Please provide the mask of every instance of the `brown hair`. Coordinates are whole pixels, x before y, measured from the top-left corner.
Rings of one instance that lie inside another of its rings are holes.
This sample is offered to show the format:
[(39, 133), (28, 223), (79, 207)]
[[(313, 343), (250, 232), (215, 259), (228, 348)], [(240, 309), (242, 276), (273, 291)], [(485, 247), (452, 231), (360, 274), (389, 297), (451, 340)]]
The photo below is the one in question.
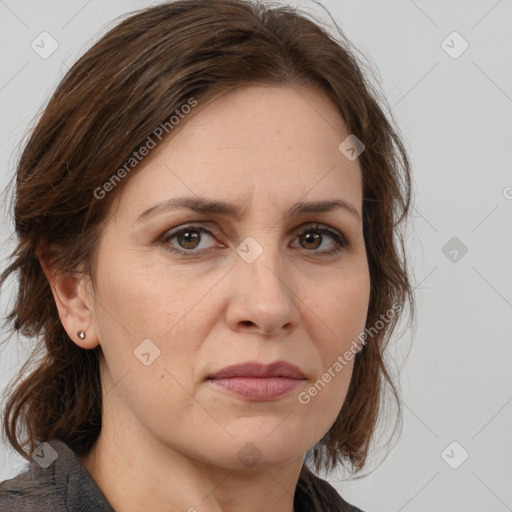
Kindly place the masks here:
[[(378, 102), (383, 100), (362, 72), (362, 68), (337, 24), (338, 38), (294, 9), (284, 6), (267, 6), (246, 0), (178, 0), (138, 11), (110, 30), (76, 62), (60, 83), (31, 134), (19, 159), (16, 177), (14, 217), (18, 242), (0, 279), (1, 286), (12, 273), (18, 272), (16, 304), (6, 318), (15, 330), (29, 337), (43, 336), (34, 353), (40, 351), (40, 358), (30, 357), (10, 387), (3, 420), (3, 434), (16, 451), (29, 460), (23, 449), (29, 443), (29, 454), (43, 440), (58, 438), (70, 444), (79, 456), (86, 455), (100, 433), (102, 403), (99, 364), (100, 347), (85, 351), (71, 340), (61, 324), (50, 287), (35, 251), (45, 240), (50, 244), (52, 257), (62, 271), (75, 271), (79, 266), (94, 279), (94, 256), (107, 209), (118, 189), (100, 201), (95, 194), (164, 121), (193, 96), (200, 104), (243, 84), (317, 85), (335, 102), (348, 130), (367, 146), (359, 158), (363, 180), (363, 226), (371, 283), (367, 328), (371, 327), (395, 304), (403, 306), (408, 300), (412, 316), (414, 302), (406, 264), (403, 235), (397, 227), (406, 219), (410, 206), (411, 187), (408, 156), (388, 113), (386, 117)], [(396, 314), (356, 355), (348, 394), (334, 425), (314, 449), (315, 469), (331, 470), (338, 464), (348, 464), (355, 473), (362, 470), (381, 410), (383, 391), (388, 384), (399, 405), (399, 396), (383, 352), (401, 314)], [(304, 464), (299, 484), (316, 479)], [(24, 428), (24, 442), (18, 441), (19, 428)], [(31, 363), (35, 367), (23, 378)]]

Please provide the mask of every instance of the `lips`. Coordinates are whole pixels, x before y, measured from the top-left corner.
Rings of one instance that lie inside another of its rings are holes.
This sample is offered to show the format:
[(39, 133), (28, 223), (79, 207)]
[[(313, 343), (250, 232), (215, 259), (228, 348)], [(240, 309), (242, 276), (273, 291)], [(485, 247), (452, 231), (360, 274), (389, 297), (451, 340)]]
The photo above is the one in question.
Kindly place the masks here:
[(206, 381), (214, 388), (242, 398), (249, 401), (260, 402), (272, 401), (288, 395), (302, 385), (306, 378), (303, 372), (295, 365), (283, 361), (279, 361), (268, 365), (254, 362), (242, 363), (227, 367), (209, 376)]
[(227, 367), (209, 376), (208, 379), (224, 379), (236, 377), (273, 378), (271, 377), (285, 377), (293, 379), (304, 379), (306, 378), (303, 372), (296, 366), (290, 363), (283, 361), (278, 361), (267, 365), (254, 362), (249, 362), (237, 364)]

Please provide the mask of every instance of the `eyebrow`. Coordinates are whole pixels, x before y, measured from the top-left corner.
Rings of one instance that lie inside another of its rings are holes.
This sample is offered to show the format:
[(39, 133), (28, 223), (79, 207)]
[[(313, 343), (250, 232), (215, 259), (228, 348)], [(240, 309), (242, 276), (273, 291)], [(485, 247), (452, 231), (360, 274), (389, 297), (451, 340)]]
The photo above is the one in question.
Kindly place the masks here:
[[(186, 197), (173, 198), (159, 203), (142, 212), (138, 217), (136, 222), (142, 221), (151, 216), (171, 210), (181, 208), (185, 208), (198, 213), (209, 214), (213, 214), (227, 216), (239, 221), (244, 217), (247, 211), (233, 204), (221, 201), (190, 196)], [(319, 201), (307, 202), (299, 201), (289, 208), (285, 214), (285, 218), (303, 215), (310, 213), (319, 213), (332, 211), (338, 209), (345, 211), (361, 221), (361, 217), (357, 209), (342, 199), (332, 199)]]

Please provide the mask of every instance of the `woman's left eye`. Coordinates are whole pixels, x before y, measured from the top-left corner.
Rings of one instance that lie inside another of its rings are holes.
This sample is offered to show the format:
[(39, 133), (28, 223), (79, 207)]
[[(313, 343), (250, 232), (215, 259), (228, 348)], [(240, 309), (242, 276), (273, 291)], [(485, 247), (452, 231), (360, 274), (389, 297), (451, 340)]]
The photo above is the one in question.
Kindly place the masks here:
[[(319, 225), (309, 226), (309, 227), (298, 233), (296, 236), (299, 242), (308, 252), (312, 251), (326, 256), (339, 252), (349, 244), (341, 233)], [(166, 233), (161, 239), (162, 243), (167, 244), (169, 249), (175, 252), (191, 256), (213, 247), (200, 247), (205, 235), (214, 240), (214, 235), (208, 230), (200, 226), (185, 226)], [(316, 249), (324, 245), (324, 239), (326, 235), (331, 241), (330, 247), (326, 249), (317, 251)], [(178, 243), (178, 247), (171, 242), (174, 240)]]
[(319, 251), (314, 251), (326, 256), (340, 252), (348, 246), (348, 243), (343, 235), (337, 231), (317, 225), (309, 227), (305, 230), (299, 233), (298, 236), (300, 243), (310, 244), (310, 248), (316, 249), (323, 244), (325, 235), (326, 235), (335, 243), (331, 243), (331, 248)]

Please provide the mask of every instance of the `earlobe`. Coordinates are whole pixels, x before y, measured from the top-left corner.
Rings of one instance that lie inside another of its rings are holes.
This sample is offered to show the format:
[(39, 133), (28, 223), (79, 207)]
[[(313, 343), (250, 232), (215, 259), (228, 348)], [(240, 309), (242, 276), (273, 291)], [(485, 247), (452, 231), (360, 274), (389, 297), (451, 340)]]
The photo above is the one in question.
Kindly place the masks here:
[(36, 252), (44, 273), (50, 285), (62, 325), (74, 343), (85, 349), (91, 349), (98, 345), (98, 339), (94, 331), (93, 318), (93, 310), (91, 306), (93, 299), (86, 290), (86, 276), (79, 272), (62, 272), (57, 269), (57, 264), (50, 264), (47, 256), (49, 252), (40, 246)]

